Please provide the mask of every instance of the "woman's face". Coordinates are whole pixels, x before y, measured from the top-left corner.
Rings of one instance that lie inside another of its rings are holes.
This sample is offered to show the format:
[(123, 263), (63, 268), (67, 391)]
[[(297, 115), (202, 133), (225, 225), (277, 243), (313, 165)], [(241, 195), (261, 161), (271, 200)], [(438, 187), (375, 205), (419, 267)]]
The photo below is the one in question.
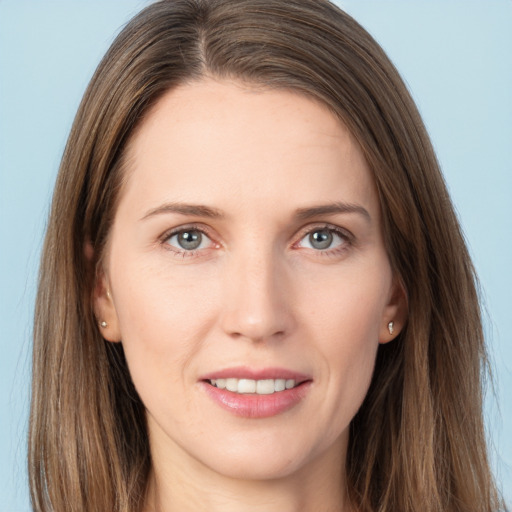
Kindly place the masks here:
[(97, 287), (96, 312), (109, 325), (102, 331), (107, 340), (122, 341), (133, 382), (146, 408), (153, 462), (169, 460), (183, 468), (196, 467), (239, 478), (277, 478), (328, 460), (339, 466), (346, 448), (349, 424), (367, 394), (379, 342), (391, 341), (387, 325), (393, 319), (397, 336), (402, 296), (394, 281), (382, 239), (379, 203), (371, 175), (360, 150), (348, 131), (325, 107), (297, 93), (250, 88), (233, 82), (207, 80), (179, 87), (164, 96), (142, 122), (128, 149), (125, 184), (108, 243), (103, 279)]

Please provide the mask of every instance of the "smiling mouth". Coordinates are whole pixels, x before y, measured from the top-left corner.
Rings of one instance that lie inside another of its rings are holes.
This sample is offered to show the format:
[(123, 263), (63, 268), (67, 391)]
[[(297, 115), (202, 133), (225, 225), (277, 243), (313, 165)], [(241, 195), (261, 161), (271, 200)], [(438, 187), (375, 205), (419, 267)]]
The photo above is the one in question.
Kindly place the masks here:
[(292, 389), (302, 384), (302, 382), (298, 382), (294, 379), (264, 379), (260, 380), (229, 378), (221, 378), (217, 379), (212, 379), (205, 381), (216, 388), (228, 390), (234, 393), (241, 394), (269, 395), (287, 390)]

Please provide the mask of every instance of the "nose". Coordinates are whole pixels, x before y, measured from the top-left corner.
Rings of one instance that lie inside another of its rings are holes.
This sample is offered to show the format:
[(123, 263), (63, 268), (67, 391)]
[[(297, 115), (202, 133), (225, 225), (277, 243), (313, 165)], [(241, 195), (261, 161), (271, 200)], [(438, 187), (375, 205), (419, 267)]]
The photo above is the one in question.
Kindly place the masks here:
[(283, 264), (270, 250), (265, 253), (260, 252), (238, 257), (233, 256), (226, 270), (224, 282), (224, 304), (221, 322), (223, 331), (233, 338), (242, 338), (256, 342), (266, 341), (283, 338), (292, 332), (294, 325), (288, 276)]

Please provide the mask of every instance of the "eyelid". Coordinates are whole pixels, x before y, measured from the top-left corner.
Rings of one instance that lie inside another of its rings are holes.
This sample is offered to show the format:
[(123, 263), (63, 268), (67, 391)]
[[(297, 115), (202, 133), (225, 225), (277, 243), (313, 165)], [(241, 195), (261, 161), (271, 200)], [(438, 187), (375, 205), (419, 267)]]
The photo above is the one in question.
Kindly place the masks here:
[(353, 242), (355, 238), (353, 234), (348, 230), (337, 225), (324, 222), (317, 222), (319, 223), (309, 224), (299, 230), (294, 238), (298, 240), (292, 245), (295, 245), (299, 242), (306, 236), (313, 232), (325, 229), (333, 232), (346, 240), (351, 243)]
[(180, 249), (167, 243), (170, 238), (178, 234), (188, 231), (197, 231), (208, 238), (213, 246), (219, 247), (220, 245), (212, 234), (212, 230), (205, 225), (193, 223), (189, 223), (166, 230), (159, 238), (159, 242), (168, 250), (180, 255), (189, 256), (193, 255), (197, 252), (207, 250), (208, 248), (190, 250)]
[[(307, 251), (317, 257), (339, 257), (346, 253), (349, 249), (355, 245), (355, 238), (353, 234), (346, 229), (339, 226), (324, 222), (320, 223), (310, 224), (300, 230), (295, 238), (297, 240), (292, 245), (292, 249)], [(301, 245), (304, 239), (309, 235), (316, 231), (320, 231), (321, 230), (329, 230), (341, 239), (340, 243), (333, 247), (329, 247), (325, 249), (317, 249)]]

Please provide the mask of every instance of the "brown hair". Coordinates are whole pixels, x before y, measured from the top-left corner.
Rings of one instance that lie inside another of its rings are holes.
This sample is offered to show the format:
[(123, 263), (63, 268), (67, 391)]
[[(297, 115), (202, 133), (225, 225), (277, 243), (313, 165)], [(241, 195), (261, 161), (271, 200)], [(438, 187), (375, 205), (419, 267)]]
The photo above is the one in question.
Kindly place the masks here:
[[(151, 106), (169, 89), (207, 75), (297, 91), (325, 103), (346, 125), (358, 141), (373, 172), (383, 212), (385, 241), (392, 266), (407, 291), (409, 322), (396, 340), (379, 348), (373, 380), (368, 395), (352, 423), (347, 463), (350, 497), (358, 511), (487, 512), (499, 510), (500, 504), (488, 465), (482, 417), (482, 376), (486, 361), (474, 271), (435, 156), (418, 111), (393, 65), (370, 35), (347, 14), (323, 0), (162, 0), (144, 9), (121, 32), (99, 66), (82, 100), (66, 147), (56, 185), (42, 259), (35, 320), (29, 466), (32, 503), (35, 511), (140, 511), (151, 463), (143, 408), (129, 376), (121, 345), (106, 342), (100, 335), (91, 305), (96, 264), (103, 253), (123, 179), (123, 153), (131, 135)], [(94, 262), (88, 259), (83, 248), (87, 240), (94, 248)]]

